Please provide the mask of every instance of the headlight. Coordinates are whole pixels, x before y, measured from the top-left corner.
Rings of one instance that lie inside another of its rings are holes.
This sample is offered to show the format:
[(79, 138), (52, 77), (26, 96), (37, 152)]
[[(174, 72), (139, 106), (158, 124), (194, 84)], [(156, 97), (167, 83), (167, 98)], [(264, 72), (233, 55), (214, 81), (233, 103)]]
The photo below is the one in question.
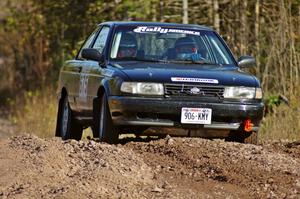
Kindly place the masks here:
[(255, 100), (256, 99), (262, 99), (263, 97), (263, 93), (261, 88), (256, 88)]
[(261, 88), (249, 87), (225, 87), (224, 96), (224, 98), (244, 99), (262, 99), (262, 92)]
[(138, 82), (123, 82), (121, 86), (121, 91), (127, 93), (137, 94), (152, 95), (164, 95), (164, 89), (163, 84), (157, 83)]

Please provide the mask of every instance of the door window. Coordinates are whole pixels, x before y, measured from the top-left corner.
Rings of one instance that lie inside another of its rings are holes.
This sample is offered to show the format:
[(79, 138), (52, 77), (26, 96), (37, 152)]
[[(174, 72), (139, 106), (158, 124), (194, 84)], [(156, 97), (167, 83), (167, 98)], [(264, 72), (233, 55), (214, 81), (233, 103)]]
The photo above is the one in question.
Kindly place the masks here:
[(108, 36), (109, 31), (109, 27), (105, 26), (101, 29), (101, 30), (93, 46), (93, 48), (97, 49), (100, 53), (102, 53), (106, 43)]
[(98, 27), (88, 38), (82, 46), (79, 52), (77, 57), (78, 59), (82, 59), (82, 54), (81, 56), (82, 52), (82, 49), (87, 48), (89, 48), (91, 44), (94, 39), (97, 32), (98, 32)]

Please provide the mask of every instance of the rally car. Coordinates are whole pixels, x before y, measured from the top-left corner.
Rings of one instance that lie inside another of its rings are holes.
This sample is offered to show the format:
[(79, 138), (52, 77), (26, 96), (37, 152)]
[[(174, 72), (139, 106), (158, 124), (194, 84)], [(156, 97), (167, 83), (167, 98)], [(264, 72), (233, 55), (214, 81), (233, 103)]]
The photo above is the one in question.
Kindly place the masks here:
[(250, 56), (243, 56), (236, 60), (223, 39), (212, 29), (204, 26), (168, 23), (138, 22), (106, 22), (98, 25), (84, 43), (74, 59), (65, 62), (60, 71), (58, 91), (58, 109), (56, 135), (66, 139), (81, 139), (83, 128), (92, 127), (94, 137), (99, 137), (100, 141), (111, 143), (117, 143), (119, 134), (132, 133), (143, 133), (146, 129), (155, 127), (164, 128), (177, 128), (187, 132), (186, 136), (214, 137), (246, 143), (257, 143), (259, 125), (263, 115), (264, 104), (262, 100), (263, 94), (259, 80), (254, 76), (243, 71), (242, 69), (255, 66), (255, 59)]

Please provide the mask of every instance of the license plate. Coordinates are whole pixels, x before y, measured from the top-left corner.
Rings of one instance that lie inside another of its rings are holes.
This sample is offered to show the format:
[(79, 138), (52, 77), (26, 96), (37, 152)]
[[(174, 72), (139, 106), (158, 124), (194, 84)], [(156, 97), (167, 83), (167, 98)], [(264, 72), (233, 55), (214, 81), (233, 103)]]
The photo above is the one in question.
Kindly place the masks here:
[(183, 107), (181, 111), (181, 123), (194, 124), (211, 124), (212, 109), (206, 108), (189, 108)]

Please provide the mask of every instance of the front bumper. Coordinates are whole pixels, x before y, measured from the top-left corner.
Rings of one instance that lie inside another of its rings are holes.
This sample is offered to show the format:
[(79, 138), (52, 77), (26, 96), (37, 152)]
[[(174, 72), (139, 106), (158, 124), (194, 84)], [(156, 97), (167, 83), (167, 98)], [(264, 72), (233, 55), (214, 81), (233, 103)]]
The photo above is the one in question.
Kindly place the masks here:
[[(243, 123), (246, 119), (250, 119), (254, 125), (252, 129), (254, 131), (258, 131), (259, 124), (263, 116), (264, 104), (260, 102), (244, 104), (239, 102), (205, 102), (193, 99), (188, 99), (184, 98), (183, 100), (167, 98), (149, 98), (139, 97), (117, 96), (109, 96), (109, 104), (110, 110), (114, 124), (125, 126), (146, 126), (153, 127), (151, 126), (170, 127), (195, 128), (217, 129), (236, 130), (243, 129)], [(180, 121), (182, 107), (201, 108), (212, 108), (212, 123), (209, 125), (181, 124)]]

